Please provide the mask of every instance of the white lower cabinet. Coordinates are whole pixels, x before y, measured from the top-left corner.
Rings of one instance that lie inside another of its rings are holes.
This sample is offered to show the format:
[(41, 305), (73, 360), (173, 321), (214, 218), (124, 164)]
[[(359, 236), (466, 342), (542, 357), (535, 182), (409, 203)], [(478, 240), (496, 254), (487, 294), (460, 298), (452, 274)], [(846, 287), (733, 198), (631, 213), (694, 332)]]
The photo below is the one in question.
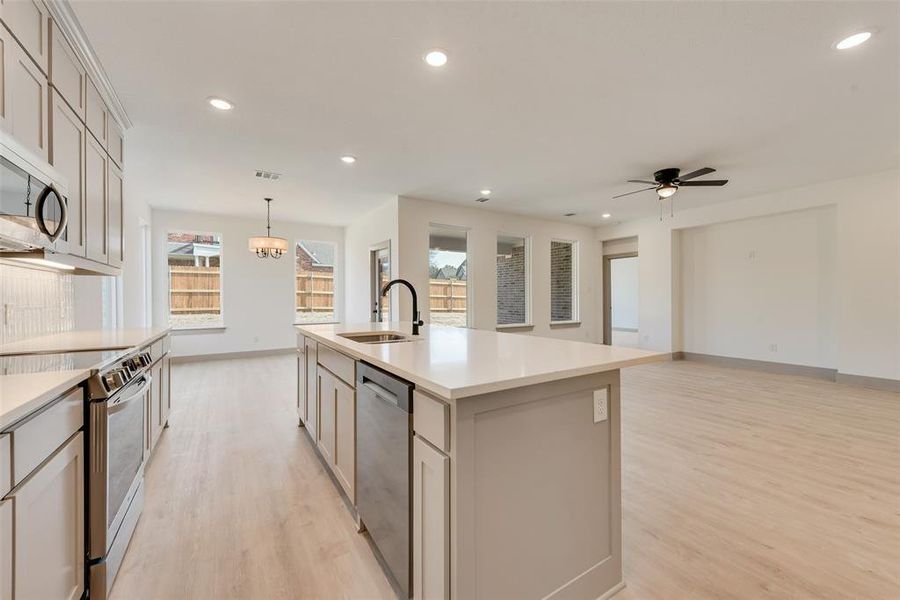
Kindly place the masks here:
[[(17, 599), (46, 598), (78, 600), (84, 591), (84, 458), (83, 435), (80, 431), (72, 437), (5, 500), (0, 508), (0, 520), (7, 519), (11, 503), (13, 528), (3, 527), (0, 537), (12, 534), (11, 546), (14, 568), (12, 597)], [(9, 538), (0, 541), (0, 556), (5, 563)], [(4, 577), (0, 582), (10, 581)]]
[(356, 442), (356, 412), (355, 389), (338, 379), (334, 378), (335, 392), (334, 396), (335, 426), (335, 448), (333, 469), (338, 480), (343, 487), (352, 504), (356, 504), (355, 492)]
[(335, 410), (336, 378), (328, 371), (320, 367), (317, 372), (319, 396), (319, 424), (317, 442), (319, 450), (329, 465), (334, 465), (335, 443)]
[(12, 576), (13, 568), (13, 499), (0, 500), (0, 600), (12, 600), (13, 588)]
[(450, 458), (416, 435), (413, 441), (413, 596), (416, 600), (448, 600), (450, 595)]

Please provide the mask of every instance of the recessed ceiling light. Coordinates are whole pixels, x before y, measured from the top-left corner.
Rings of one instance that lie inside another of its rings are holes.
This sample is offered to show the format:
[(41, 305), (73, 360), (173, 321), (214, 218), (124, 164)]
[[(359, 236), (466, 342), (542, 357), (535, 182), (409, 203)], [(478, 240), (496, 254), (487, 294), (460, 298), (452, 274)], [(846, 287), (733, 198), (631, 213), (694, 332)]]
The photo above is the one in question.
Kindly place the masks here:
[(439, 49), (432, 49), (425, 55), (424, 59), (427, 64), (434, 67), (442, 67), (447, 63), (448, 59), (447, 53), (443, 50)]
[(601, 216), (602, 218), (607, 219), (611, 217), (611, 214), (609, 213), (603, 213)]
[(849, 36), (838, 42), (835, 47), (839, 50), (844, 50), (859, 46), (871, 38), (872, 33), (868, 31), (864, 31)]
[(482, 189), (481, 191), (480, 189), (480, 194), (483, 196), (488, 196), (493, 192), (489, 189)]
[(207, 99), (211, 106), (219, 110), (223, 111), (227, 111), (233, 109), (234, 105), (229, 101), (225, 99), (216, 97), (211, 97)]
[(354, 156), (350, 155), (344, 155), (346, 156), (342, 156), (340, 160), (346, 164), (351, 164), (355, 163), (357, 159)]

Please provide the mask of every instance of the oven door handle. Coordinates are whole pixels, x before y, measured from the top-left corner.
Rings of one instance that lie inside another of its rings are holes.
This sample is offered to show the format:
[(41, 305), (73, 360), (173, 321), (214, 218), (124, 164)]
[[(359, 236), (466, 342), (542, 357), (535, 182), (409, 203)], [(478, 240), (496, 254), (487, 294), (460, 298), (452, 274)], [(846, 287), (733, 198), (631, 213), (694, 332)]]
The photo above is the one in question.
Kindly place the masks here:
[(108, 405), (107, 410), (107, 415), (112, 415), (124, 409), (128, 403), (144, 394), (149, 387), (152, 381), (152, 378), (148, 373), (141, 376), (144, 380), (137, 390), (127, 396), (117, 401), (113, 404)]

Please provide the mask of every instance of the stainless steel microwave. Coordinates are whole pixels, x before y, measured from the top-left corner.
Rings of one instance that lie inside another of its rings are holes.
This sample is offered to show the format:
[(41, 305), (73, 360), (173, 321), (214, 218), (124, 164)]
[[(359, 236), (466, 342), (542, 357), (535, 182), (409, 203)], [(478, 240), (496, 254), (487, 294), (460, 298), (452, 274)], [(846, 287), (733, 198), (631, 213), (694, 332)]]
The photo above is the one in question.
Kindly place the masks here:
[(48, 251), (55, 253), (68, 253), (67, 230), (67, 186), (64, 178), (50, 165), (29, 151), (6, 133), (0, 132), (0, 252), (15, 252)]

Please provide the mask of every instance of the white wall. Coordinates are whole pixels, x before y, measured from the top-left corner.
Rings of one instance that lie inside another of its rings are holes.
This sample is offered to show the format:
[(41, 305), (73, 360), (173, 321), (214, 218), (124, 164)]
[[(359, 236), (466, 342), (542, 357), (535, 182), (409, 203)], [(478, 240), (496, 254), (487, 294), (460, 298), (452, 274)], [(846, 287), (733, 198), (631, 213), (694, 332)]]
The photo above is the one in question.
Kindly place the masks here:
[[(386, 241), (391, 242), (391, 278), (398, 277), (399, 250), (398, 217), (398, 200), (394, 198), (355, 220), (345, 228), (346, 284), (346, 323), (364, 323), (371, 320), (372, 303), (370, 296), (370, 251), (372, 247)], [(399, 318), (398, 308), (395, 299), (399, 291), (395, 288), (391, 290), (391, 319)]]
[[(472, 322), (475, 328), (493, 330), (496, 326), (496, 246), (498, 233), (531, 236), (531, 309), (534, 335), (591, 341), (598, 341), (600, 327), (597, 287), (600, 252), (593, 230), (588, 227), (464, 206), (399, 197), (399, 241), (402, 258), (399, 267), (399, 275), (409, 280), (422, 296), (421, 309), (424, 321), (429, 320), (427, 303), (429, 228), (432, 224), (467, 228), (468, 260), (467, 283), (470, 287)], [(578, 281), (580, 325), (550, 327), (550, 239), (578, 241), (579, 247)], [(399, 302), (403, 321), (412, 319), (410, 295), (402, 291)]]
[(611, 260), (610, 265), (612, 320), (612, 328), (638, 329), (639, 325), (638, 309), (639, 305), (639, 257), (626, 257)]
[[(290, 348), (296, 344), (294, 329), (295, 289), (293, 252), (279, 259), (260, 259), (247, 248), (249, 236), (260, 234), (264, 215), (256, 219), (185, 212), (152, 210), (153, 292), (154, 325), (167, 326), (168, 276), (166, 256), (166, 236), (169, 231), (191, 231), (217, 233), (222, 235), (222, 273), (224, 330), (184, 333), (173, 336), (172, 351), (174, 356), (184, 356)], [(339, 320), (343, 302), (343, 259), (344, 239), (343, 228), (317, 225), (275, 221), (272, 225), (273, 234), (287, 238), (290, 244), (301, 239), (336, 243), (335, 306)]]
[[(837, 285), (837, 370), (844, 374), (900, 379), (900, 169), (807, 186), (676, 213), (675, 218), (651, 218), (597, 228), (597, 238), (601, 240), (638, 236), (640, 248), (640, 325), (642, 346), (667, 351), (684, 349), (679, 327), (681, 310), (678, 271), (680, 266), (677, 231), (681, 229), (824, 206), (835, 206), (838, 232), (834, 243)], [(733, 335), (744, 335), (745, 331), (735, 331)]]
[(688, 229), (680, 231), (682, 293), (683, 349), (688, 352), (829, 368), (837, 368), (837, 317), (836, 208), (829, 206)]

